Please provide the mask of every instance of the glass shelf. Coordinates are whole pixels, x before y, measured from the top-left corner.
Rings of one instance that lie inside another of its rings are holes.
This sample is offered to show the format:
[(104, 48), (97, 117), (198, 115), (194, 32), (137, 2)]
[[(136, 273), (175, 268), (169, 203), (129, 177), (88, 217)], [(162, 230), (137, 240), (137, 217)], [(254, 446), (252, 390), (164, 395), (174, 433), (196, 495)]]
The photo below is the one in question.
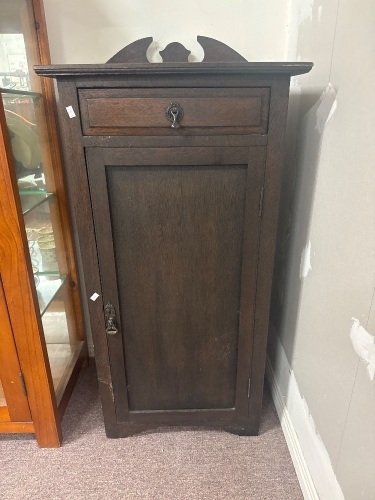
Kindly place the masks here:
[(54, 194), (52, 193), (47, 193), (47, 191), (43, 189), (27, 190), (28, 189), (21, 190), (23, 189), (19, 190), (20, 195), (35, 194), (39, 195), (40, 194)]
[(6, 99), (12, 98), (12, 94), (13, 95), (17, 98), (17, 97), (22, 96), (33, 98), (38, 98), (42, 97), (42, 94), (38, 92), (33, 92), (25, 90), (14, 89), (10, 88), (1, 88), (0, 86), (0, 93), (3, 94), (3, 98)]
[(65, 275), (64, 271), (65, 267), (60, 268), (59, 261), (61, 254), (59, 254), (59, 247), (56, 243), (56, 235), (59, 236), (59, 228), (56, 224), (53, 224), (53, 220), (51, 216), (51, 206), (50, 202), (44, 203), (45, 200), (49, 201), (53, 199), (52, 195), (43, 197), (40, 203), (35, 203), (33, 209), (28, 211), (24, 216), (29, 249), (34, 275), (40, 276)]
[(23, 216), (29, 213), (54, 196), (53, 193), (49, 193), (45, 191), (41, 190), (40, 191), (36, 190), (30, 191), (24, 190), (20, 191), (20, 196)]
[(36, 285), (38, 299), (41, 316), (43, 316), (46, 311), (64, 284), (67, 276), (62, 276), (55, 274), (51, 274), (47, 276), (36, 273), (34, 277)]

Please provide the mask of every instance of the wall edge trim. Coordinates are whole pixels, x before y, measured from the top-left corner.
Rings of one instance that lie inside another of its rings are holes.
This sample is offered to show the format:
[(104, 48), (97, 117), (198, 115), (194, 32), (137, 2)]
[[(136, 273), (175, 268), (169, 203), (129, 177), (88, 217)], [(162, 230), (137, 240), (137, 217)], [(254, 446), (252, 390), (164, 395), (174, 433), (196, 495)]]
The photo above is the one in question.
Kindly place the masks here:
[(296, 433), (290, 416), (275, 376), (269, 357), (267, 355), (266, 364), (266, 376), (271, 392), (272, 396), (285, 438), (293, 463), (302, 491), (305, 500), (319, 500), (319, 496), (317, 492), (304, 456)]

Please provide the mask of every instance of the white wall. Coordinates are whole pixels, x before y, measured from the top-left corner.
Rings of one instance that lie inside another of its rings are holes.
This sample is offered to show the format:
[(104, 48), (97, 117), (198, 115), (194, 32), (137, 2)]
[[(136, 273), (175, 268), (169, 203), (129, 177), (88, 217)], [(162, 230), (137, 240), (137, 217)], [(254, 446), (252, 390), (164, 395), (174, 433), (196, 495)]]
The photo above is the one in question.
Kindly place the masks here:
[[(299, 394), (307, 408), (315, 438), (303, 450), (311, 472), (320, 458), (312, 449), (315, 445), (320, 449), (322, 444), (328, 453), (330, 464), (346, 499), (375, 498), (375, 404), (373, 375), (366, 362), (360, 359), (359, 353), (375, 365), (375, 307), (373, 300), (375, 285), (375, 177), (374, 168), (375, 146), (375, 101), (373, 94), (375, 75), (373, 64), (375, 53), (375, 3), (371, 0), (293, 0), (291, 23), (294, 27), (288, 51), (294, 51), (295, 57), (314, 61), (316, 67), (304, 80), (298, 79), (293, 85), (300, 95), (298, 133), (294, 151), (297, 170), (294, 201), (290, 220), (285, 205), (279, 237), (283, 251), (277, 262), (272, 320), (276, 331), (270, 338), (270, 359), (297, 428), (301, 417), (290, 405), (295, 388), (290, 379), (296, 380)], [(328, 484), (322, 472), (313, 478), (321, 498), (329, 500), (341, 497), (337, 484)], [(305, 257), (311, 262), (303, 262), (307, 275), (301, 278), (301, 261)], [(289, 162), (287, 170), (290, 180), (294, 172)], [(365, 330), (358, 329), (353, 317), (358, 319)], [(311, 245), (311, 253), (303, 251)]]
[(183, 43), (199, 60), (204, 55), (195, 39), (198, 34), (218, 39), (230, 46), (250, 60), (283, 60), (287, 26), (287, 10), (284, 2), (273, 0), (262, 2), (243, 0), (220, 1), (214, 0), (161, 0), (157, 2), (137, 0), (45, 0), (44, 2), (50, 41), (52, 63), (103, 63), (123, 47), (140, 38), (152, 36), (161, 48), (174, 40)]
[[(359, 354), (369, 359), (374, 352), (371, 342), (375, 331), (375, 308), (372, 301), (375, 284), (375, 233), (374, 118), (375, 2), (371, 0), (275, 0), (264, 2), (241, 0), (222, 2), (215, 0), (190, 1), (80, 0), (44, 0), (53, 63), (103, 63), (124, 46), (138, 38), (153, 36), (160, 50), (170, 41), (179, 41), (192, 51), (196, 61), (203, 56), (195, 41), (196, 34), (220, 39), (250, 60), (312, 60), (316, 65), (310, 74), (295, 78), (292, 85), (288, 131), (288, 140), (274, 287), (272, 317), (274, 332), (270, 337), (269, 359), (316, 488), (322, 500), (342, 499), (342, 491), (348, 500), (375, 498), (375, 408), (374, 385), (366, 362), (361, 360)], [(311, 241), (311, 253), (302, 251)], [(364, 330), (351, 320), (357, 317)], [(306, 257), (301, 268), (301, 253)]]
[[(228, 2), (219, 2), (215, 0), (160, 0), (160, 2), (127, 0), (44, 0), (44, 3), (52, 64), (75, 63), (104, 63), (125, 46), (140, 38), (152, 36), (154, 40), (154, 48), (161, 51), (169, 42), (178, 41), (191, 50), (193, 59), (200, 61), (203, 57), (203, 50), (196, 40), (197, 35), (212, 37), (225, 43), (250, 60), (259, 61), (284, 60), (288, 26), (288, 11), (285, 4), (277, 0), (269, 0), (265, 2), (256, 2), (245, 0), (232, 0)], [(89, 355), (93, 355), (93, 344), (91, 334), (88, 330)], [(158, 60), (154, 53), (153, 61)]]

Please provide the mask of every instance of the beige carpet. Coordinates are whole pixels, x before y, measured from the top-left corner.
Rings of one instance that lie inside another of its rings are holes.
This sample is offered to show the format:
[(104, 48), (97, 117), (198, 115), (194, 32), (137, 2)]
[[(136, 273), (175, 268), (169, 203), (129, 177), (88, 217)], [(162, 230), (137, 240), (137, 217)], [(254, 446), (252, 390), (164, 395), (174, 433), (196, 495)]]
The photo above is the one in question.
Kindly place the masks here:
[(258, 437), (240, 437), (223, 432), (196, 430), (172, 430), (157, 432), (116, 440), (107, 440), (104, 430), (94, 369), (93, 365), (82, 373), (64, 418), (64, 446), (59, 449), (39, 449), (31, 435), (0, 435), (0, 500), (48, 499), (55, 500), (117, 499), (136, 500), (175, 500), (179, 499), (208, 500), (299, 500), (303, 498), (273, 404), (267, 391), (265, 395), (261, 432)]

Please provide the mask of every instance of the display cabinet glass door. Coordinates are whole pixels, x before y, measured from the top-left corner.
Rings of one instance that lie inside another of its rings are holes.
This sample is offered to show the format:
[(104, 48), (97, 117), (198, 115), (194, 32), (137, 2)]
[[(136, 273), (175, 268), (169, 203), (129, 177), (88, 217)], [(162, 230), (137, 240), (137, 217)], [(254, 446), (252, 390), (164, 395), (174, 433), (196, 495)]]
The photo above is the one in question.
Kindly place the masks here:
[(67, 279), (67, 264), (59, 217), (58, 203), (55, 194), (49, 190), (48, 175), (45, 166), (50, 161), (47, 145), (43, 136), (43, 123), (39, 126), (43, 119), (42, 98), (39, 93), (6, 89), (1, 89), (2, 98), (12, 149), (18, 187), (36, 289), (53, 380), (58, 403), (63, 393), (66, 383), (80, 351), (81, 343), (76, 341), (73, 329), (74, 325), (69, 320), (71, 316), (69, 293)]
[(0, 89), (13, 156), (14, 174), (17, 184), (38, 302), (57, 401), (58, 404), (80, 353), (83, 343), (77, 340), (75, 329), (74, 313), (69, 278), (69, 266), (62, 227), (63, 222), (54, 178), (53, 149), (50, 143), (45, 110), (44, 97), (41, 91), (41, 79), (34, 74), (33, 65), (39, 62), (35, 34), (31, 34), (32, 2), (25, 0), (2, 0), (0, 22)]

